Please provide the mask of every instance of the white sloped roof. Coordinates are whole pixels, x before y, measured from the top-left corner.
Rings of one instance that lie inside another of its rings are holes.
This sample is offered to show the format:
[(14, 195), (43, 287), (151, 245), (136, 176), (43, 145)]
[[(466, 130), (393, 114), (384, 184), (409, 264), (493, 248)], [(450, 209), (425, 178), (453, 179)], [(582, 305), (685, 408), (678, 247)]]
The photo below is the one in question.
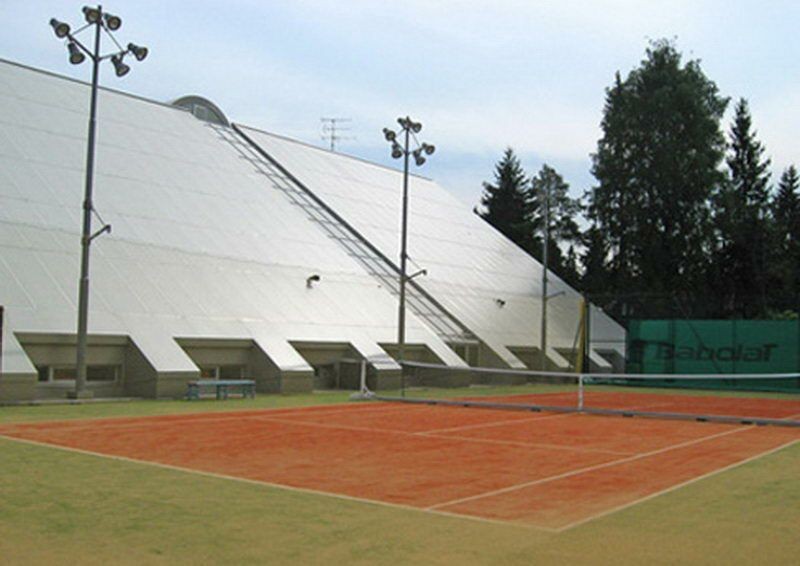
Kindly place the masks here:
[[(350, 341), (368, 355), (381, 355), (376, 343), (396, 340), (396, 300), (278, 191), (231, 147), (221, 142), (215, 129), (182, 110), (102, 89), (99, 98), (95, 208), (114, 231), (93, 241), (91, 263), (90, 333), (130, 335), (159, 371), (193, 369), (190, 361), (173, 340), (177, 337), (254, 338), (280, 367), (303, 365), (286, 341)], [(14, 339), (13, 332), (75, 333), (81, 218), (89, 93), (88, 85), (0, 60), (0, 304), (6, 307), (4, 372), (31, 370)], [(459, 361), (421, 322), (409, 316), (409, 342), (426, 343), (453, 364)], [(311, 289), (306, 287), (306, 278), (315, 272), (323, 279)]]
[[(521, 363), (506, 347), (539, 346), (542, 266), (433, 181), (412, 175), (409, 185), (409, 237), (408, 250), (414, 269), (427, 269), (428, 275), (416, 280), (475, 334), (497, 352), (513, 367), (521, 367)], [(402, 172), (344, 156), (251, 128), (243, 128), (248, 136), (390, 258), (397, 262), (399, 257)], [(560, 358), (553, 349), (571, 350), (575, 346), (580, 314), (580, 295), (556, 277), (550, 276), (548, 293), (548, 344), (552, 358)], [(598, 310), (592, 309), (592, 336), (620, 351), (624, 346), (624, 330)], [(496, 299), (506, 302), (501, 308)]]

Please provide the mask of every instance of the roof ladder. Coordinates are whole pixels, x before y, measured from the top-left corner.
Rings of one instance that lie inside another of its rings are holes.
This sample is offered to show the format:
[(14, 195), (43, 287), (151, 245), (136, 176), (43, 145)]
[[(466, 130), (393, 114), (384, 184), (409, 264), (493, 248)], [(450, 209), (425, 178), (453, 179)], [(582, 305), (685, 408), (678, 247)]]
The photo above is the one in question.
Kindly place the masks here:
[[(273, 188), (282, 192), (291, 203), (301, 208), (311, 221), (315, 222), (328, 236), (334, 240), (356, 261), (387, 290), (394, 295), (399, 295), (400, 269), (347, 222), (336, 213), (309, 189), (287, 171), (235, 125), (231, 128), (210, 123), (206, 126), (213, 128), (222, 139), (228, 143), (261, 174), (265, 176)], [(408, 308), (444, 341), (448, 343), (477, 343), (477, 339), (471, 331), (435, 299), (414, 281), (408, 279), (406, 287), (406, 303)]]

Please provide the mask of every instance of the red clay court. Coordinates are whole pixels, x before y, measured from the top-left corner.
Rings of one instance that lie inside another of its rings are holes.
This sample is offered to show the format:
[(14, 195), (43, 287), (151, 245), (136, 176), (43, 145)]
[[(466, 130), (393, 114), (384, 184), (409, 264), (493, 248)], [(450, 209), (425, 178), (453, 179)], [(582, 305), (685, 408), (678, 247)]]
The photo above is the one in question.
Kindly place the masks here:
[[(149, 417), (102, 419), (7, 425), (0, 427), (0, 436), (209, 474), (423, 510), (519, 524), (552, 530), (563, 530), (705, 476), (742, 463), (800, 441), (800, 429), (794, 428), (584, 415), (573, 413), (530, 412), (388, 403), (361, 403), (300, 408)], [(730, 402), (751, 403), (761, 416), (796, 419), (800, 412), (800, 400), (738, 399)], [(669, 396), (640, 394), (635, 402), (669, 403)], [(705, 403), (724, 412), (725, 398), (711, 397)]]

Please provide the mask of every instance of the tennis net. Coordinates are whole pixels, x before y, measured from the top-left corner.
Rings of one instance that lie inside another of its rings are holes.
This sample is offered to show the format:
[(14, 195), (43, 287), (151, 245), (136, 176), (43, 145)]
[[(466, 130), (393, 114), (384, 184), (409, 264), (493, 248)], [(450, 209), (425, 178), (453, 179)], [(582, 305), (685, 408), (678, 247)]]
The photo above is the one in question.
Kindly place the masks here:
[(594, 414), (755, 424), (770, 424), (800, 427), (800, 373), (766, 374), (708, 374), (704, 375), (579, 373), (552, 371), (515, 370), (475, 367), (457, 367), (417, 362), (404, 362), (402, 386), (399, 392), (377, 394), (376, 398), (391, 401), (499, 409), (563, 412)]

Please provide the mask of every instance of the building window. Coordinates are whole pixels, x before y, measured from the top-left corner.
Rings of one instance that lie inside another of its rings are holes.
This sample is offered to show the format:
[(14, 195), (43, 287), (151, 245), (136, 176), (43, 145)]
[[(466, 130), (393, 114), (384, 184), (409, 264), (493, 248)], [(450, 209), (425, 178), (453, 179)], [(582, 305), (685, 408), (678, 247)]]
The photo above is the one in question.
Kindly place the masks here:
[(50, 377), (50, 381), (74, 381), (76, 378), (76, 368), (72, 367), (51, 367)]
[[(76, 378), (77, 371), (74, 366), (37, 366), (38, 381), (42, 383), (74, 383)], [(112, 382), (117, 380), (120, 374), (120, 366), (116, 365), (87, 365), (87, 381), (98, 382)]]
[(200, 377), (204, 379), (241, 379), (246, 374), (246, 370), (245, 366), (237, 365), (225, 365), (221, 366), (205, 366), (200, 368)]
[(119, 366), (109, 365), (91, 365), (87, 367), (87, 381), (115, 381), (118, 376)]

